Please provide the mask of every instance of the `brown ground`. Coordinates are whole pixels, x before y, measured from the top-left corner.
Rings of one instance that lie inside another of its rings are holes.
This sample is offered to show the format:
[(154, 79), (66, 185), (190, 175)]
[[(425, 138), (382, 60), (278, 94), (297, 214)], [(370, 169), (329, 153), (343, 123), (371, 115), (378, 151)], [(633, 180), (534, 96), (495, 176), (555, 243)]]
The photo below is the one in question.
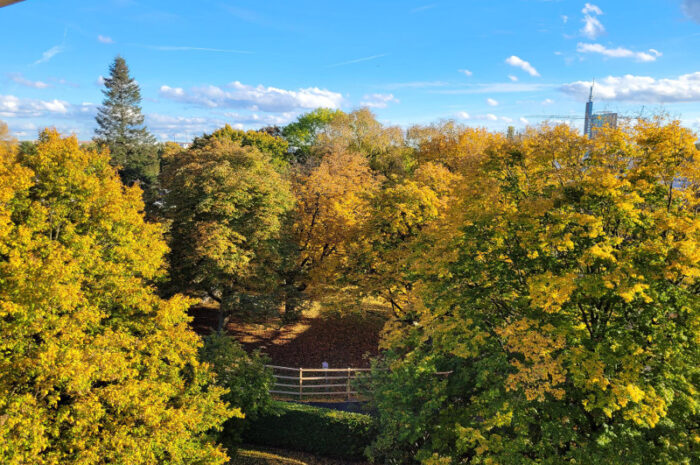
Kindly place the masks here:
[[(330, 368), (362, 368), (370, 366), (367, 357), (378, 354), (379, 333), (384, 323), (383, 318), (373, 313), (365, 315), (334, 316), (320, 315), (316, 313), (306, 313), (296, 324), (282, 325), (279, 319), (271, 318), (261, 322), (250, 322), (234, 319), (228, 325), (227, 332), (233, 336), (248, 350), (260, 349), (271, 357), (271, 364), (292, 367), (321, 367), (322, 361), (328, 361)], [(218, 313), (215, 307), (201, 305), (191, 308), (190, 315), (194, 317), (192, 324), (197, 333), (206, 334), (216, 327)]]

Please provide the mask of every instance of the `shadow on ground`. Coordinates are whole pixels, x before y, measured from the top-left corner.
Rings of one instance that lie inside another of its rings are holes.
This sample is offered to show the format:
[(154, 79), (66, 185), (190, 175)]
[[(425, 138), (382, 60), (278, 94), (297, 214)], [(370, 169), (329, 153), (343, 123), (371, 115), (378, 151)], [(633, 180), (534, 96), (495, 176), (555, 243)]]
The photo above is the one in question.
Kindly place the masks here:
[[(331, 368), (364, 368), (369, 366), (368, 356), (374, 356), (378, 354), (379, 335), (385, 320), (373, 313), (363, 317), (354, 314), (347, 316), (325, 316), (303, 317), (295, 324), (281, 325), (278, 319), (269, 319), (265, 321), (253, 323), (234, 319), (228, 325), (227, 332), (234, 337), (249, 351), (259, 349), (268, 354), (272, 364), (283, 366), (296, 367), (320, 368), (325, 360)], [(217, 308), (197, 306), (190, 309), (190, 315), (194, 317), (192, 326), (199, 334), (207, 334), (215, 328), (218, 320)]]

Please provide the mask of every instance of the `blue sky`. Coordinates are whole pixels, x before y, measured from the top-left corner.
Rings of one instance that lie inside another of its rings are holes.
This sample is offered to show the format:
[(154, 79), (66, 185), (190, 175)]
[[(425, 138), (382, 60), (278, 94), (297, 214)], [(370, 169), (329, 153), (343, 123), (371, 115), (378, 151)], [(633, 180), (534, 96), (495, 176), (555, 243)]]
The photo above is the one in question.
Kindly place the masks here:
[(71, 0), (29, 0), (0, 9), (0, 118), (22, 139), (34, 138), (41, 127), (53, 126), (87, 140), (93, 136), (95, 108), (102, 102), (100, 79), (117, 53), (125, 57), (142, 90), (142, 105), (150, 129), (161, 139), (183, 141), (227, 123), (246, 129), (285, 123), (319, 105), (347, 110), (369, 105), (381, 121), (404, 126), (452, 118), (466, 124), (500, 130), (510, 125), (519, 127), (540, 122), (543, 115), (582, 115), (590, 79), (596, 78), (595, 110), (617, 111), (629, 116), (665, 112), (697, 130), (700, 122), (700, 0), (595, 0), (591, 2), (562, 0), (344, 1), (164, 1), (106, 0), (98, 2)]

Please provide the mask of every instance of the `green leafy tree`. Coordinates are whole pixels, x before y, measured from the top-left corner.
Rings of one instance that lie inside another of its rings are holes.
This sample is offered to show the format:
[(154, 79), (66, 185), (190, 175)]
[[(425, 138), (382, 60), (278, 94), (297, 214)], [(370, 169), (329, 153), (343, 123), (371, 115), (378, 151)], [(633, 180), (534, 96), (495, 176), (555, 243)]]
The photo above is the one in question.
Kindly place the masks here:
[(318, 134), (330, 123), (336, 118), (344, 113), (340, 110), (335, 110), (324, 108), (319, 108), (302, 115), (295, 121), (289, 124), (282, 129), (282, 134), (289, 144), (293, 159), (298, 163), (304, 163), (311, 157), (312, 149), (316, 143)]
[(210, 364), (216, 376), (216, 383), (228, 391), (224, 398), (229, 404), (238, 406), (246, 418), (231, 418), (226, 422), (222, 431), (219, 435), (219, 442), (225, 446), (231, 455), (241, 443), (243, 431), (246, 423), (272, 411), (272, 401), (269, 391), (275, 382), (270, 369), (264, 365), (269, 361), (264, 355), (257, 351), (248, 354), (235, 339), (219, 332), (215, 332), (204, 339), (204, 344), (200, 351), (200, 359)]
[(128, 185), (139, 181), (147, 192), (155, 185), (159, 170), (159, 164), (155, 139), (144, 125), (144, 117), (140, 106), (141, 98), (139, 86), (131, 76), (124, 58), (117, 56), (109, 69), (110, 75), (104, 79), (105, 88), (103, 91), (105, 98), (96, 118), (98, 126), (95, 131), (95, 140), (100, 146), (109, 148), (113, 166), (119, 167), (122, 180)]
[(171, 248), (170, 259), (173, 283), (179, 288), (198, 295), (207, 295), (221, 304), (219, 329), (223, 328), (228, 313), (248, 296), (258, 296), (272, 293), (278, 284), (274, 269), (278, 260), (277, 248), (282, 218), (294, 203), (289, 184), (277, 170), (270, 157), (252, 146), (244, 146), (227, 138), (212, 138), (207, 144), (172, 153), (166, 160), (162, 180), (168, 193), (165, 199), (165, 212), (171, 223)]
[(257, 148), (259, 151), (269, 156), (273, 162), (280, 166), (286, 165), (290, 158), (288, 148), (288, 142), (273, 131), (272, 135), (269, 131), (262, 130), (258, 131), (252, 130), (245, 131), (233, 128), (228, 124), (223, 127), (207, 135), (201, 137), (195, 138), (192, 144), (192, 148), (196, 149), (204, 147), (213, 139), (229, 140), (238, 143), (242, 146), (249, 146)]
[(167, 300), (159, 299), (151, 283), (163, 276), (165, 245), (162, 226), (144, 222), (140, 188), (123, 186), (106, 153), (82, 150), (75, 137), (62, 139), (56, 131), (44, 131), (33, 150), (21, 154), (0, 144), (0, 410), (0, 462), (7, 465), (80, 463), (85, 465), (111, 463), (154, 465), (159, 464), (223, 464), (228, 460), (223, 450), (214, 444), (209, 432), (220, 428), (224, 420), (241, 412), (228, 410), (222, 398), (226, 391), (214, 385), (210, 369), (198, 360), (199, 337), (190, 330), (186, 311), (191, 301), (179, 295)]
[(700, 155), (694, 145), (696, 136), (675, 122), (639, 121), (634, 127), (601, 131), (593, 141), (564, 126), (528, 130), (521, 138), (494, 140), (490, 147), (472, 131), (473, 144), (459, 136), (450, 156), (463, 179), (448, 221), (459, 225), (450, 240), (426, 253), (417, 318), (408, 325), (396, 320), (387, 330), (385, 356), (375, 373), (373, 388), (381, 433), (373, 448), (374, 457), (390, 463), (469, 464), (691, 464), (700, 461), (698, 444), (700, 307)]

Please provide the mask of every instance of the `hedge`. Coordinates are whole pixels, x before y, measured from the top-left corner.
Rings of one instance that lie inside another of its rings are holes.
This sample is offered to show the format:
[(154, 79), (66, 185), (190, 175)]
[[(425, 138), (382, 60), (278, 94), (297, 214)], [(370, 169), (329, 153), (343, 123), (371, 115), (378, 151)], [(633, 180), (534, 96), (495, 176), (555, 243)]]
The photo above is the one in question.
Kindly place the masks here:
[(369, 415), (346, 412), (296, 403), (274, 401), (274, 413), (261, 416), (249, 422), (243, 434), (246, 443), (301, 451), (323, 456), (353, 460), (365, 459), (364, 452), (365, 448), (370, 445), (376, 435), (374, 422)]

